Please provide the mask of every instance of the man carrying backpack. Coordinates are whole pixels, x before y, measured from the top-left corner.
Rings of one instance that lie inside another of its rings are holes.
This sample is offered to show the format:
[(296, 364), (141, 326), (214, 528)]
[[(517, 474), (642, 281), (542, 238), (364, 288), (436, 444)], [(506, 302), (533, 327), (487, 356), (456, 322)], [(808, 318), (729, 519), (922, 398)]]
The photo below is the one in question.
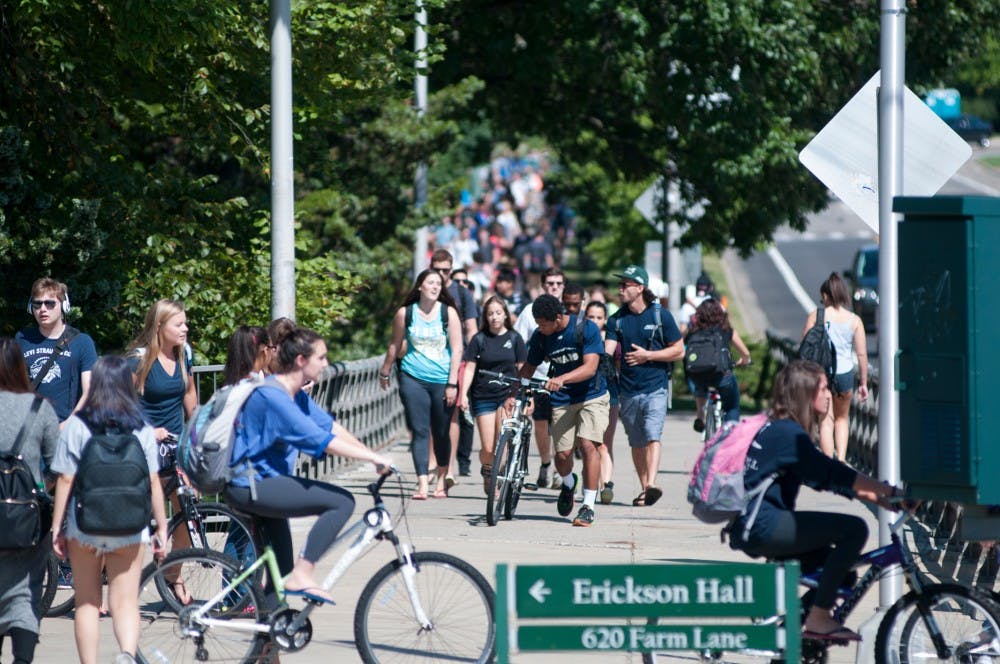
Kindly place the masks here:
[(643, 489), (633, 501), (634, 506), (654, 505), (663, 494), (656, 485), (660, 456), (660, 442), (669, 401), (669, 384), (674, 361), (682, 358), (684, 351), (683, 339), (672, 315), (663, 309), (650, 289), (648, 272), (639, 265), (630, 265), (614, 277), (619, 278), (619, 295), (622, 306), (608, 321), (604, 352), (613, 356), (618, 345), (622, 344), (622, 360), (620, 368), (620, 406), (619, 417), (628, 438), (634, 465)]
[(557, 502), (558, 514), (568, 516), (572, 510), (578, 476), (573, 472), (575, 443), (579, 442), (583, 463), (583, 503), (573, 522), (574, 526), (588, 527), (594, 522), (594, 509), (600, 477), (600, 455), (598, 449), (608, 424), (610, 400), (603, 375), (598, 370), (602, 347), (600, 331), (592, 321), (585, 320), (581, 338), (577, 339), (577, 317), (567, 314), (561, 302), (554, 295), (544, 294), (535, 299), (531, 309), (538, 328), (529, 340), (527, 360), (518, 373), (522, 377), (531, 377), (542, 362), (549, 361), (550, 369), (546, 388), (551, 394), (552, 414), (551, 431), (555, 448), (555, 467), (563, 482)]

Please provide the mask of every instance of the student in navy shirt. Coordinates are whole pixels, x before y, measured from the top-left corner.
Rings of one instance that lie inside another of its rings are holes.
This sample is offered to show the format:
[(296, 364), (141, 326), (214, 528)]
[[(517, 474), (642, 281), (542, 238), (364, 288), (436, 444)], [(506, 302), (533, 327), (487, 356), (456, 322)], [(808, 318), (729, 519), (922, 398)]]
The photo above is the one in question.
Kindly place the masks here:
[[(330, 547), (353, 512), (355, 498), (345, 489), (323, 481), (293, 476), (300, 452), (317, 459), (327, 455), (370, 461), (381, 472), (388, 472), (392, 460), (367, 447), (317, 404), (303, 389), (306, 384), (319, 380), (328, 364), (326, 344), (317, 332), (297, 327), (284, 337), (270, 340), (277, 345), (277, 372), (249, 397), (243, 409), (242, 427), (237, 435), (232, 452), (235, 469), (247, 471), (234, 478), (225, 490), (225, 499), (236, 508), (258, 517), (278, 558), (279, 569), (285, 578), (285, 592), (323, 602), (333, 601), (313, 577), (314, 565)], [(288, 518), (317, 515), (299, 557), (295, 559)]]
[(768, 478), (778, 474), (765, 492), (747, 538), (742, 538), (749, 516), (738, 517), (727, 529), (732, 547), (755, 557), (762, 556), (780, 560), (799, 559), (805, 572), (823, 568), (812, 606), (803, 624), (803, 637), (821, 640), (860, 640), (860, 636), (835, 621), (831, 614), (838, 586), (856, 560), (868, 538), (867, 524), (860, 517), (832, 512), (797, 511), (796, 502), (801, 485), (862, 499), (893, 510), (886, 497), (899, 494), (898, 489), (870, 478), (841, 462), (824, 455), (817, 447), (820, 422), (831, 408), (832, 397), (823, 368), (812, 362), (797, 359), (775, 375), (768, 423), (760, 431), (747, 452), (743, 482), (749, 491)]
[(573, 522), (574, 526), (590, 526), (595, 518), (594, 509), (600, 475), (600, 456), (597, 446), (602, 444), (604, 432), (608, 425), (610, 401), (604, 377), (597, 369), (604, 347), (598, 327), (580, 314), (569, 316), (558, 298), (545, 293), (535, 300), (531, 309), (538, 328), (529, 340), (527, 361), (521, 368), (519, 376), (531, 377), (538, 365), (547, 360), (551, 363), (546, 389), (551, 392), (552, 414), (551, 432), (555, 443), (555, 466), (563, 481), (556, 508), (561, 516), (568, 516), (572, 510), (578, 477), (573, 472), (575, 443), (579, 442), (583, 463), (583, 504)]
[(633, 506), (651, 506), (662, 496), (662, 490), (656, 486), (660, 460), (660, 443), (669, 401), (669, 385), (674, 361), (683, 357), (684, 349), (682, 336), (671, 314), (663, 309), (650, 289), (648, 273), (639, 265), (629, 265), (619, 275), (619, 294), (622, 306), (608, 321), (606, 328), (605, 352), (613, 356), (620, 344), (621, 357), (619, 386), (620, 402), (619, 419), (626, 432), (634, 465), (643, 489), (633, 501)]

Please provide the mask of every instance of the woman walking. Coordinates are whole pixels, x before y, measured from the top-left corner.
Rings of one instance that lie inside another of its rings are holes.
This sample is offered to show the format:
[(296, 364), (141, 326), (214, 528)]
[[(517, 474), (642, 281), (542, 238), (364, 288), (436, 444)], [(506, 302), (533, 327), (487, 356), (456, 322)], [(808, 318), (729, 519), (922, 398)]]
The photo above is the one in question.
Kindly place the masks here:
[[(831, 390), (833, 394), (833, 406), (820, 425), (820, 449), (827, 455), (842, 461), (846, 459), (849, 431), (849, 415), (855, 383), (857, 379), (859, 399), (863, 401), (868, 397), (867, 377), (868, 373), (868, 357), (865, 332), (862, 321), (850, 308), (850, 296), (846, 285), (838, 273), (832, 273), (820, 288), (824, 322), (836, 352), (836, 375)], [(815, 325), (819, 308), (808, 315), (802, 338)]]
[[(138, 592), (142, 563), (142, 543), (149, 541), (148, 529), (132, 535), (110, 536), (85, 534), (76, 521), (75, 499), (71, 493), (83, 451), (91, 439), (92, 431), (113, 427), (132, 432), (139, 440), (149, 468), (151, 502), (158, 531), (152, 540), (154, 556), (163, 556), (167, 531), (163, 493), (156, 479), (158, 451), (152, 426), (144, 422), (141, 408), (134, 387), (132, 374), (125, 360), (116, 356), (103, 356), (94, 364), (90, 390), (81, 409), (65, 423), (51, 469), (61, 475), (57, 479), (53, 523), (53, 543), (55, 551), (62, 558), (68, 554), (73, 571), (75, 598), (74, 631), (81, 664), (95, 664), (98, 660), (99, 628), (99, 609), (102, 598), (102, 569), (106, 570), (109, 589), (109, 605), (116, 637), (121, 653), (115, 660), (115, 664), (134, 662), (140, 629)], [(68, 516), (65, 531), (62, 527), (64, 517)]]
[(381, 388), (388, 389), (391, 368), (399, 357), (399, 388), (408, 426), (412, 434), (411, 453), (418, 478), (418, 487), (412, 498), (424, 501), (428, 496), (431, 440), (437, 465), (434, 498), (447, 498), (445, 481), (451, 456), (449, 426), (452, 413), (458, 399), (458, 371), (463, 347), (461, 323), (453, 300), (443, 285), (442, 276), (436, 271), (428, 269), (419, 274), (413, 287), (394, 316), (392, 324), (392, 337), (379, 376)]
[(513, 328), (512, 318), (504, 299), (498, 295), (491, 295), (484, 304), (480, 326), (482, 330), (474, 335), (464, 353), (465, 369), (462, 381), (463, 389), (459, 404), (460, 409), (472, 412), (478, 426), (481, 443), (480, 456), (481, 472), (484, 482), (484, 491), (489, 492), (488, 485), (495, 453), (494, 445), (499, 433), (503, 419), (509, 415), (503, 407), (510, 392), (510, 386), (500, 385), (478, 373), (479, 368), (514, 378), (526, 358), (527, 352), (524, 340)]
[[(0, 339), (0, 410), (4, 415), (0, 420), (0, 452), (10, 452), (20, 437), (20, 453), (31, 472), (36, 485), (41, 486), (41, 462), (50, 467), (59, 437), (59, 421), (54, 409), (47, 400), (32, 394), (28, 375), (19, 344), (12, 339), (4, 337)], [(39, 614), (38, 609), (46, 560), (49, 550), (49, 540), (45, 535), (34, 548), (0, 550), (0, 645), (4, 636), (10, 636), (15, 664), (26, 664), (32, 661), (39, 634)]]

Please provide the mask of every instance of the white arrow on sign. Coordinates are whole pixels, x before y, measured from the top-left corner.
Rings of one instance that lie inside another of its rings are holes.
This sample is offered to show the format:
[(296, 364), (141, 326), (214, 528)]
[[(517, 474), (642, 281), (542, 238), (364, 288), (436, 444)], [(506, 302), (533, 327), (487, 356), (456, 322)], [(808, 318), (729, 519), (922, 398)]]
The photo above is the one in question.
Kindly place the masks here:
[(544, 603), (546, 597), (553, 591), (550, 589), (545, 587), (545, 583), (543, 579), (539, 579), (529, 588), (529, 593), (534, 599), (540, 603)]

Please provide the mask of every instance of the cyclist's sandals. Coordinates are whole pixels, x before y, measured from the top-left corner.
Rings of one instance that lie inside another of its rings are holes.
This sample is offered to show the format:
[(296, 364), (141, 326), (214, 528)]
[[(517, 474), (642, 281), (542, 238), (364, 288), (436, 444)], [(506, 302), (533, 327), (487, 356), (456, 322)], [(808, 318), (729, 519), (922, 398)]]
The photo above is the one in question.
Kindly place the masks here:
[(863, 639), (859, 634), (845, 627), (839, 627), (830, 632), (818, 632), (810, 630), (804, 630), (802, 633), (802, 639), (841, 642), (854, 641), (859, 642)]
[(318, 604), (335, 604), (334, 600), (317, 594), (311, 591), (320, 590), (315, 588), (305, 588), (307, 589), (295, 590), (290, 590), (286, 589), (284, 592), (285, 596), (300, 597), (304, 598), (306, 601)]

